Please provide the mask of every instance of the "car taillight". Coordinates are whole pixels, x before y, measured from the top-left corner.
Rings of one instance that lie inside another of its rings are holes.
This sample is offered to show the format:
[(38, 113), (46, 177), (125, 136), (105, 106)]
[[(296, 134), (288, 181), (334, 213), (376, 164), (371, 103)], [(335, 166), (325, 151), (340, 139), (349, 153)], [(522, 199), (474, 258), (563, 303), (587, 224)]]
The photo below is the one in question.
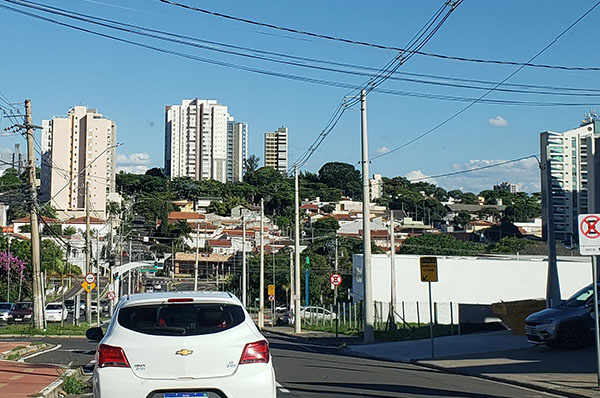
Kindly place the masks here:
[(260, 363), (269, 363), (269, 346), (266, 340), (256, 342), (247, 344), (245, 347), (239, 363), (239, 364)]
[(130, 366), (124, 352), (122, 348), (103, 344), (101, 344), (98, 349), (98, 365), (100, 368), (109, 367), (122, 367), (129, 368)]

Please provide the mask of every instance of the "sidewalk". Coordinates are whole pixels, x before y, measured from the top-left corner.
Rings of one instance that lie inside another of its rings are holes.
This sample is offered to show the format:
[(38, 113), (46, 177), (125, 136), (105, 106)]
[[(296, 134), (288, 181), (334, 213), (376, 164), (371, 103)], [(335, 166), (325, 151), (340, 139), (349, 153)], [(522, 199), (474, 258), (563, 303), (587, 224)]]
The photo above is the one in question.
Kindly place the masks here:
[(352, 352), (360, 356), (404, 362), (411, 362), (451, 372), (476, 376), (531, 387), (565, 396), (576, 397), (600, 397), (600, 391), (597, 386), (595, 347), (571, 351), (554, 349), (543, 346), (533, 346), (526, 342), (525, 337), (515, 335), (508, 331), (440, 337), (435, 339), (435, 359), (431, 359), (431, 340), (420, 340), (362, 345), (354, 345), (349, 347)]
[[(51, 365), (33, 364), (20, 362), (0, 360), (0, 396), (3, 398), (27, 398), (40, 392), (59, 378), (64, 370), (60, 367)], [(18, 346), (27, 346), (31, 343), (23, 342), (0, 342), (0, 352), (7, 352)]]

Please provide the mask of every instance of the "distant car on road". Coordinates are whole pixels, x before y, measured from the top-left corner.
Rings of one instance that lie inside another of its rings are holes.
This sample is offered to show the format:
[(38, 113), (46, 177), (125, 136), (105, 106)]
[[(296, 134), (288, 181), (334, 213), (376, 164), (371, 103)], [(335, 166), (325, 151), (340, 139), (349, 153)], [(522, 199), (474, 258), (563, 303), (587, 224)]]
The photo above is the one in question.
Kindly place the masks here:
[(276, 382), (268, 343), (259, 331), (239, 300), (233, 294), (221, 292), (157, 292), (152, 294), (133, 294), (118, 304), (105, 336), (101, 328), (90, 328), (86, 334), (89, 339), (99, 341), (93, 375), (94, 397), (152, 397), (259, 398), (276, 398)]
[(29, 323), (32, 321), (33, 307), (32, 302), (19, 302), (14, 305), (14, 308), (10, 312), (9, 318), (9, 322), (20, 323)]
[(0, 320), (6, 322), (8, 322), (10, 315), (11, 310), (14, 308), (14, 304), (9, 302), (0, 302)]
[(590, 284), (573, 295), (559, 306), (554, 308), (548, 308), (529, 315), (526, 319), (526, 334), (529, 342), (536, 344), (546, 344), (550, 346), (557, 346), (574, 349), (584, 346), (592, 341), (594, 305), (593, 298), (593, 285)]
[(45, 317), (48, 322), (60, 322), (66, 320), (68, 316), (68, 311), (66, 307), (60, 302), (56, 302), (54, 303), (48, 303), (45, 308)]
[(162, 290), (162, 285), (160, 281), (155, 281), (153, 286), (154, 290)]

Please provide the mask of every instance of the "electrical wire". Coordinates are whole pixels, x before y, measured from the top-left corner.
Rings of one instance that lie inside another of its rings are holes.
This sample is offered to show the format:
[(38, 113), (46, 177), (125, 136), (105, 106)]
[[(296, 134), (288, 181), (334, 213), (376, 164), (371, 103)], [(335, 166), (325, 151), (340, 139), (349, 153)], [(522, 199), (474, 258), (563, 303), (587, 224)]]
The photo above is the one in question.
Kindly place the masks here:
[[(427, 136), (437, 130), (463, 113), (484, 99), (488, 95), (505, 82), (507, 81), (515, 75), (525, 67), (525, 65), (521, 65), (514, 71), (493, 87), (476, 99), (446, 119), (427, 131), (399, 146), (394, 148), (387, 152), (374, 157), (370, 160), (375, 160), (388, 155), (408, 146), (417, 141)], [(599, 1), (573, 22), (549, 43), (528, 60), (528, 63), (532, 62), (552, 46), (564, 35), (574, 27), (597, 7), (600, 5), (600, 1)]]
[(536, 68), (555, 69), (571, 71), (600, 71), (600, 67), (573, 67), (556, 65), (538, 64), (534, 64), (530, 61), (526, 62), (522, 62), (499, 60), (472, 58), (432, 53), (386, 45), (364, 41), (350, 39), (312, 32), (266, 23), (216, 12), (200, 8), (169, 0), (158, 0), (159, 2), (173, 6), (235, 21), (278, 30), (285, 31), (296, 34), (302, 35), (349, 44), (370, 47), (385, 50), (389, 50), (401, 52), (411, 52), (418, 55), (456, 61), (490, 64), (531, 67)]

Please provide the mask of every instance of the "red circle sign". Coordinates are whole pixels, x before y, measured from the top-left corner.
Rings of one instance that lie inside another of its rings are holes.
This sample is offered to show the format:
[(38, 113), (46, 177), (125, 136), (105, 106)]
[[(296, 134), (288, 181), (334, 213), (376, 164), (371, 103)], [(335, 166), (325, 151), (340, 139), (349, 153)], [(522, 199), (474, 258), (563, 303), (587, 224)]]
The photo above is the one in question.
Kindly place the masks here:
[(116, 297), (116, 295), (114, 291), (109, 291), (107, 294), (107, 298), (110, 300), (114, 300)]
[(95, 282), (96, 280), (96, 278), (94, 274), (92, 273), (87, 273), (85, 277), (85, 281), (89, 284), (91, 284)]
[(335, 286), (339, 286), (342, 282), (342, 276), (339, 274), (335, 273), (330, 276), (330, 282)]
[(586, 238), (591, 239), (595, 239), (600, 238), (600, 218), (595, 215), (589, 215), (582, 219), (580, 226), (580, 231)]

